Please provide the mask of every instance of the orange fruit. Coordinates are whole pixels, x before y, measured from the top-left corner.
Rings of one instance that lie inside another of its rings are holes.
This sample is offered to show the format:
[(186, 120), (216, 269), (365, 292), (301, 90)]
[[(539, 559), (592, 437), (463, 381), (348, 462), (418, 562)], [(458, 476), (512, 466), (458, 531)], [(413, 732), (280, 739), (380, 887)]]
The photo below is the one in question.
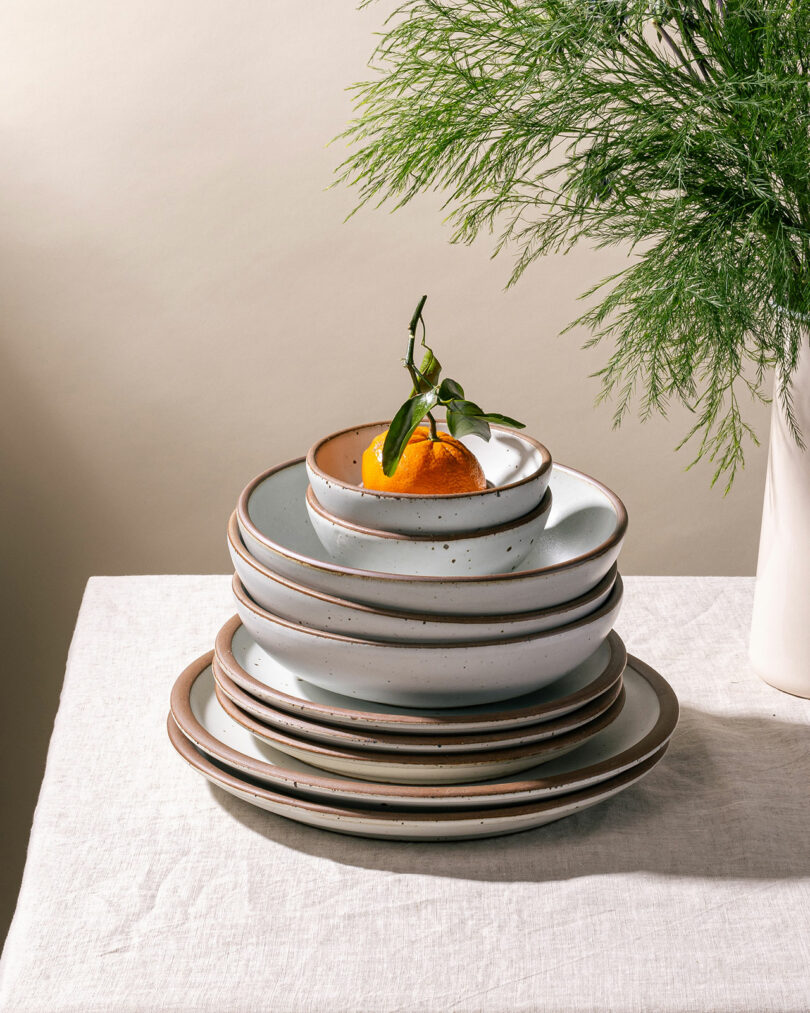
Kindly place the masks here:
[(385, 476), (382, 465), (383, 447), (387, 430), (378, 435), (364, 452), (362, 459), (362, 481), (366, 488), (380, 491), (428, 495), (476, 492), (486, 488), (486, 479), (478, 460), (463, 444), (447, 433), (440, 432), (437, 441), (431, 440), (428, 427), (418, 427), (410, 438), (393, 476)]

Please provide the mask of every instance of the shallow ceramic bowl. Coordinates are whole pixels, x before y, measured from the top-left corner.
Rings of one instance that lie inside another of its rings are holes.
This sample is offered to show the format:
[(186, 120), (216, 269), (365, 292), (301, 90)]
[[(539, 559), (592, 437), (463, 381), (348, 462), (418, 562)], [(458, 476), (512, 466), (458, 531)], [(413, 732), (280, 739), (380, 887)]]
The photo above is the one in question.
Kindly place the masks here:
[(424, 576), (486, 575), (511, 571), (520, 565), (542, 533), (551, 510), (552, 494), (548, 489), (541, 502), (527, 515), (499, 526), (480, 529), (457, 536), (446, 535), (438, 537), (423, 535), (398, 534), (351, 524), (326, 511), (316, 498), (311, 485), (306, 491), (306, 505), (310, 521), (318, 538), (331, 557), (340, 563), (353, 567), (397, 574)]
[(259, 608), (246, 595), (236, 575), (233, 580), (237, 611), (248, 632), (267, 653), (301, 679), (346, 696), (406, 707), (459, 707), (506, 699), (533, 691), (549, 684), (581, 663), (605, 640), (618, 615), (624, 590), (619, 576), (606, 602), (595, 612), (577, 622), (529, 636), (446, 643), (381, 642), (328, 633), (288, 621)]
[(243, 546), (234, 513), (228, 525), (228, 546), (235, 570), (250, 598), (259, 606), (282, 618), (324, 631), (378, 640), (449, 641), (458, 639), (479, 640), (536, 633), (572, 622), (589, 614), (601, 606), (611, 591), (617, 572), (616, 563), (595, 587), (572, 601), (554, 607), (516, 614), (463, 617), (438, 613), (412, 612), (379, 609), (318, 592), (279, 576), (253, 558)]
[[(362, 486), (361, 464), (363, 452), (377, 435), (388, 428), (389, 422), (379, 422), (346, 429), (326, 437), (314, 445), (307, 454), (306, 465), (310, 483), (317, 499), (325, 510), (344, 521), (364, 527), (404, 534), (454, 535), (504, 524), (530, 513), (543, 498), (550, 479), (552, 458), (547, 448), (532, 438), (501, 426), (491, 425), (491, 438), (488, 442), (472, 435), (460, 439), (477, 458), (488, 482), (488, 489), (479, 492), (443, 495), (415, 495), (368, 490)], [(438, 423), (439, 429), (447, 433), (446, 425)]]
[(601, 483), (573, 469), (555, 463), (549, 487), (553, 496), (552, 508), (542, 536), (517, 571), (481, 577), (423, 577), (375, 572), (343, 566), (334, 562), (315, 536), (304, 503), (308, 481), (303, 458), (270, 469), (252, 480), (240, 495), (237, 507), (238, 528), (248, 553), (276, 574), (317, 591), (384, 609), (425, 612), (432, 611), (462, 616), (518, 613), (552, 607), (576, 598), (602, 580), (617, 559), (627, 528), (627, 515), (621, 500)]

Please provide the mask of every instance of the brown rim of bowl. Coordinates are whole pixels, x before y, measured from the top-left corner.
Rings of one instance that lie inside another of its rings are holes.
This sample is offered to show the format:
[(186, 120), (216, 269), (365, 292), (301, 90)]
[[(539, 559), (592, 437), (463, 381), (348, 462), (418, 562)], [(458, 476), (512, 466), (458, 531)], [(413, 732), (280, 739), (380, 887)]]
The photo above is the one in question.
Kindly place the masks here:
[[(606, 639), (610, 652), (610, 657), (602, 673), (596, 676), (594, 682), (563, 699), (573, 704), (571, 710), (575, 710), (608, 689), (620, 679), (627, 663), (627, 654), (624, 642), (612, 629)], [(219, 665), (233, 678), (233, 669), (237, 669), (241, 676), (252, 684), (264, 689), (263, 685), (240, 666), (233, 653), (232, 644), (235, 634), (243, 624), (239, 615), (233, 615), (217, 633), (214, 652)], [(355, 721), (367, 717), (367, 713), (349, 708), (334, 707), (305, 700), (307, 708), (323, 714), (325, 722), (337, 715), (346, 722)], [(437, 724), (469, 723), (470, 717), (449, 715), (429, 719), (404, 712), (400, 714), (385, 714), (384, 719), (388, 721), (394, 720), (406, 727), (433, 719)], [(543, 711), (534, 706), (514, 711), (501, 712), (503, 721), (527, 716), (542, 715)], [(276, 697), (296, 709), (304, 701), (277, 690), (272, 690)], [(592, 696), (587, 694), (595, 682), (600, 688)], [(496, 708), (501, 701), (488, 705)]]
[(228, 521), (227, 534), (229, 545), (244, 563), (263, 577), (308, 597), (317, 599), (327, 604), (350, 609), (361, 613), (381, 615), (397, 619), (407, 619), (422, 622), (474, 624), (520, 621), (526, 621), (550, 614), (561, 615), (587, 604), (609, 589), (615, 582), (619, 566), (615, 562), (604, 577), (592, 588), (575, 598), (554, 606), (528, 612), (473, 616), (438, 613), (425, 613), (379, 608), (315, 590), (276, 573), (256, 559), (245, 548), (240, 535), (235, 510)]
[(327, 522), (344, 529), (372, 537), (409, 543), (446, 543), (471, 539), (479, 539), (501, 534), (531, 523), (550, 511), (552, 504), (552, 490), (547, 489), (537, 506), (527, 513), (513, 520), (494, 526), (477, 528), (467, 532), (449, 532), (443, 535), (431, 534), (402, 534), (368, 527), (344, 520), (326, 510), (318, 500), (311, 485), (307, 485), (306, 500), (308, 507)]
[(668, 742), (646, 759), (614, 777), (571, 793), (559, 793), (530, 804), (501, 806), (481, 809), (454, 809), (434, 813), (427, 811), (399, 810), (388, 807), (379, 810), (332, 806), (296, 796), (272, 791), (261, 785), (242, 780), (233, 773), (217, 766), (199, 750), (180, 728), (170, 712), (167, 718), (167, 731), (170, 743), (178, 754), (188, 765), (219, 786), (232, 789), (282, 806), (341, 817), (347, 820), (408, 823), (425, 822), (456, 822), (461, 820), (481, 822), (522, 815), (535, 814), (559, 808), (561, 796), (566, 805), (587, 800), (641, 779), (656, 766), (668, 749)]
[(346, 482), (324, 471), (317, 462), (317, 455), (326, 443), (345, 434), (378, 427), (389, 427), (391, 423), (384, 421), (351, 426), (332, 433), (315, 443), (308, 451), (305, 457), (306, 465), (323, 480), (352, 491), (361, 491), (370, 496), (391, 499), (419, 500), (438, 499), (442, 502), (457, 499), (483, 496), (489, 493), (498, 493), (525, 485), (543, 475), (552, 466), (552, 457), (547, 448), (537, 440), (519, 431), (503, 425), (491, 424), (491, 429), (513, 435), (531, 445), (540, 453), (541, 461), (537, 469), (527, 476), (513, 482), (469, 493), (454, 493), (435, 495), (389, 492), (380, 490), (366, 489), (362, 486)]
[(242, 491), (238, 499), (236, 511), (239, 524), (254, 538), (275, 553), (308, 568), (352, 578), (380, 579), (393, 582), (414, 581), (430, 585), (442, 582), (462, 583), (503, 581), (548, 573), (563, 572), (605, 554), (622, 541), (626, 532), (628, 521), (626, 508), (618, 496), (596, 479), (568, 466), (555, 463), (553, 467), (587, 482), (599, 490), (611, 504), (616, 514), (617, 524), (611, 535), (596, 548), (565, 561), (530, 570), (520, 570), (480, 576), (466, 575), (451, 577), (430, 575), (422, 576), (395, 574), (353, 568), (305, 556), (278, 544), (258, 530), (250, 519), (248, 505), (250, 497), (257, 486), (275, 473), (291, 467), (304, 465), (304, 458), (300, 457), (275, 466), (255, 477)]
[(493, 763), (537, 757), (538, 763), (543, 762), (542, 757), (549, 753), (556, 754), (561, 745), (575, 748), (612, 723), (621, 713), (625, 700), (624, 687), (620, 687), (612, 704), (586, 724), (550, 739), (524, 745), (466, 753), (440, 753), (436, 754), (372, 751), (348, 748), (331, 748), (325, 744), (297, 738), (267, 727), (243, 711), (226, 697), (214, 677), (214, 687), (218, 703), (231, 719), (256, 736), (282, 751), (288, 747), (304, 754), (358, 763), (378, 763), (404, 767), (480, 767)]
[[(220, 663), (215, 651), (211, 666), (217, 688), (239, 712), (230, 715), (240, 724), (242, 714), (254, 723), (245, 727), (252, 731), (257, 727), (285, 738), (287, 732), (273, 721), (286, 722), (289, 726), (289, 737), (295, 740), (299, 737), (328, 748), (328, 744), (306, 737), (314, 732), (329, 733), (354, 739), (374, 739), (382, 745), (390, 747), (393, 752), (406, 753), (405, 745), (432, 746), (438, 751), (434, 754), (419, 754), (431, 756), (446, 755), (437, 752), (447, 745), (487, 744), (493, 740), (518, 739), (533, 728), (548, 732), (539, 742), (552, 742), (561, 735), (589, 726), (590, 721), (599, 718), (614, 704), (621, 692), (621, 677), (603, 693), (596, 696), (581, 708), (571, 711), (560, 717), (547, 722), (507, 729), (484, 731), (480, 733), (442, 734), (431, 736), (375, 732), (352, 731), (296, 717), (254, 698), (230, 678)], [(368, 758), (389, 756), (389, 750), (367, 748)], [(363, 741), (345, 743), (350, 751), (364, 752)], [(272, 713), (270, 721), (249, 709), (251, 705)], [(510, 749), (514, 746), (507, 741), (496, 749)], [(576, 724), (570, 725), (578, 716), (581, 720)], [(230, 709), (223, 704), (223, 708), (230, 714)]]
[[(270, 772), (274, 778), (286, 782), (293, 791), (302, 779), (301, 772), (254, 760), (218, 741), (199, 724), (192, 712), (189, 699), (190, 689), (196, 679), (211, 663), (214, 652), (209, 651), (188, 666), (177, 679), (171, 691), (170, 719), (174, 719), (183, 736), (220, 761), (234, 766), (259, 779)], [(306, 783), (323, 790), (339, 792), (349, 787), (354, 794), (373, 796), (397, 796), (415, 798), (436, 798), (459, 797), (460, 789), (470, 798), (495, 794), (512, 794), (543, 788), (549, 790), (564, 789), (570, 781), (570, 772), (532, 780), (499, 783), (494, 781), (470, 785), (439, 785), (423, 786), (384, 784), (316, 774), (305, 776)], [(653, 688), (659, 701), (659, 716), (654, 726), (641, 740), (612, 759), (599, 761), (579, 771), (579, 776), (592, 777), (610, 771), (617, 760), (617, 775), (657, 754), (668, 743), (677, 723), (679, 711), (677, 698), (666, 680), (639, 659), (629, 656), (628, 662)], [(317, 803), (310, 803), (316, 808), (320, 808)]]
[(261, 619), (286, 628), (294, 632), (328, 640), (376, 648), (422, 650), (451, 650), (498, 646), (502, 647), (524, 642), (535, 642), (575, 630), (596, 621), (620, 605), (623, 597), (623, 583), (621, 575), (617, 573), (616, 580), (606, 600), (593, 612), (573, 622), (531, 634), (523, 634), (519, 636), (472, 640), (410, 642), (396, 641), (382, 641), (317, 630), (304, 624), (284, 619), (262, 608), (246, 592), (238, 576), (235, 572), (232, 579), (232, 590), (238, 602)]

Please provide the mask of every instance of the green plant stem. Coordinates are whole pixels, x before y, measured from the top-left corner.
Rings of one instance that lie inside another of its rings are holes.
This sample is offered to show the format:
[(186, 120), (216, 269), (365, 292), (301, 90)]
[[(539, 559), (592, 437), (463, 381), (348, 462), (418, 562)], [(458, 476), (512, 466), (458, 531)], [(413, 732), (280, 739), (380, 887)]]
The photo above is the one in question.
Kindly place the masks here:
[[(420, 300), (413, 315), (408, 328), (409, 338), (406, 355), (404, 362), (412, 381), (414, 388), (418, 391), (424, 378), (415, 365), (414, 357), (415, 337), (416, 329), (422, 317), (422, 312), (428, 295), (423, 295)], [(439, 437), (435, 418), (431, 412), (427, 412), (430, 429), (430, 440), (438, 441)]]

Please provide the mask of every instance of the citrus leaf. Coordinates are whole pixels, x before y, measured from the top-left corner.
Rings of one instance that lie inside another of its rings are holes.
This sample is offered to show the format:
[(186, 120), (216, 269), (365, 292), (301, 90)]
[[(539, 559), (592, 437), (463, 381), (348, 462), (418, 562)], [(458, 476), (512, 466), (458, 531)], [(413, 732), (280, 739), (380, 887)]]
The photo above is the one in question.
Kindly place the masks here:
[(439, 398), (441, 402), (448, 402), (452, 400), (464, 399), (464, 391), (460, 384), (456, 381), (447, 377), (442, 382), (439, 388)]
[[(457, 411), (448, 406), (447, 415), (447, 423), (451, 434), (454, 438), (459, 439), (468, 435), (475, 435), (487, 441), (490, 439), (491, 434), (489, 424), (478, 415)], [(460, 402), (451, 402), (455, 405)]]
[(463, 399), (454, 399), (448, 403), (448, 409), (466, 416), (471, 416), (484, 417), (484, 412), (476, 403)]
[(412, 389), (411, 396), (420, 393), (426, 392), (437, 384), (441, 373), (441, 365), (431, 349), (426, 346), (426, 351), (421, 364), (419, 370), (423, 379), (419, 379), (419, 387)]
[(403, 452), (416, 428), (438, 401), (438, 394), (434, 387), (429, 390), (415, 395), (403, 404), (397, 412), (387, 433), (383, 447), (382, 464), (384, 474), (389, 477), (394, 475)]
[(480, 416), (488, 422), (499, 424), (514, 428), (521, 429), (525, 428), (525, 424), (511, 418), (507, 416), (496, 413), (487, 413)]

